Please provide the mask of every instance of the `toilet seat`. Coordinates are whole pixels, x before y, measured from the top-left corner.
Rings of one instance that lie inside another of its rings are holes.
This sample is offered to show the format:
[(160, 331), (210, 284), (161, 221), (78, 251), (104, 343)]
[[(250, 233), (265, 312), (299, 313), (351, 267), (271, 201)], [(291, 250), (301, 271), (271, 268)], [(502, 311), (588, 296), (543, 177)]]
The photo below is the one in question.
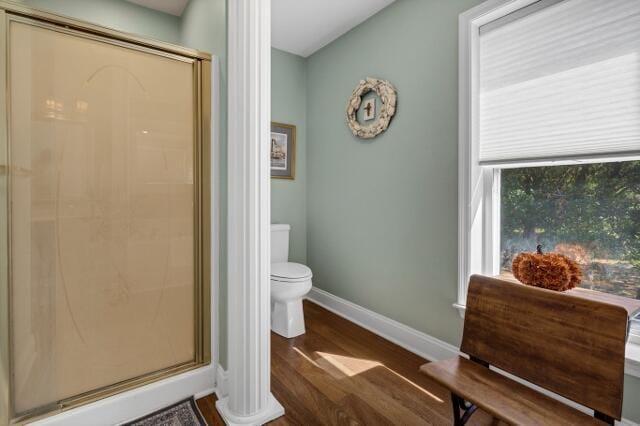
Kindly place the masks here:
[(271, 264), (271, 280), (286, 283), (296, 283), (308, 281), (312, 278), (312, 271), (306, 265), (290, 262), (283, 262), (281, 263), (275, 263)]

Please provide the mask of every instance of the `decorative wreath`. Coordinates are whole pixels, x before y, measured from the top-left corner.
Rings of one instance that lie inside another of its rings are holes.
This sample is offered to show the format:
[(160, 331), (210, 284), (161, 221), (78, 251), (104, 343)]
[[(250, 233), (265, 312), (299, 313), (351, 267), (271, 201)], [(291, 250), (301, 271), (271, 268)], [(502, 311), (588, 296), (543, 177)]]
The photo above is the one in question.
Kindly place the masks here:
[[(354, 90), (348, 102), (346, 114), (347, 118), (347, 122), (354, 136), (366, 139), (370, 139), (375, 137), (387, 129), (396, 110), (397, 98), (396, 90), (388, 81), (369, 77), (365, 80), (361, 80)], [(357, 113), (362, 102), (362, 96), (372, 91), (377, 94), (381, 101), (382, 106), (378, 117), (372, 124), (364, 126), (359, 123), (357, 119)]]

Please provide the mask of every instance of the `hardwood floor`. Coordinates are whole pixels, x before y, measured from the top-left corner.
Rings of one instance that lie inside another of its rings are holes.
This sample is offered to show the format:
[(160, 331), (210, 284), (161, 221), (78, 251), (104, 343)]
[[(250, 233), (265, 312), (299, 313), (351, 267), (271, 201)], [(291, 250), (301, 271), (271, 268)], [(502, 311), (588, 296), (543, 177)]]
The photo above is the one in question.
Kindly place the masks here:
[[(452, 421), (449, 392), (419, 373), (419, 368), (426, 360), (310, 302), (305, 301), (304, 309), (307, 331), (305, 335), (292, 339), (286, 339), (272, 333), (272, 392), (285, 407), (286, 415), (269, 424), (275, 426), (294, 425), (451, 425)], [(209, 425), (224, 425), (215, 409), (215, 397), (211, 395), (196, 401)], [(475, 413), (468, 425), (489, 425), (495, 423), (489, 415), (480, 411)]]

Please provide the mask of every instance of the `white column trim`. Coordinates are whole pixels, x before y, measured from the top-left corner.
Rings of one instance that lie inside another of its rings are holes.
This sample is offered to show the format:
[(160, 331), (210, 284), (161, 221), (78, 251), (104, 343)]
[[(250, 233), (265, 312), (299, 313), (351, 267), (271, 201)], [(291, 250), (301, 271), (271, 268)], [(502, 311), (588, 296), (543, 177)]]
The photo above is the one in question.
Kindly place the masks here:
[(271, 53), (270, 49), (271, 23), (270, 16), (271, 4), (270, 0), (233, 0), (228, 3), (228, 265), (228, 395), (217, 402), (216, 407), (227, 424), (263, 424), (284, 414), (284, 410), (270, 392), (270, 176), (269, 155), (271, 87)]

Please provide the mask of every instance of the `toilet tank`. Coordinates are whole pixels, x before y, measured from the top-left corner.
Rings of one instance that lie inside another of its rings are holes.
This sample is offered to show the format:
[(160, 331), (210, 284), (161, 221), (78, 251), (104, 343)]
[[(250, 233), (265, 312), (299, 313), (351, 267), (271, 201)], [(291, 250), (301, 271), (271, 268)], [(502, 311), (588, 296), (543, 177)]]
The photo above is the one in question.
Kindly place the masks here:
[(288, 262), (289, 246), (289, 239), (290, 225), (286, 224), (271, 224), (271, 263)]

